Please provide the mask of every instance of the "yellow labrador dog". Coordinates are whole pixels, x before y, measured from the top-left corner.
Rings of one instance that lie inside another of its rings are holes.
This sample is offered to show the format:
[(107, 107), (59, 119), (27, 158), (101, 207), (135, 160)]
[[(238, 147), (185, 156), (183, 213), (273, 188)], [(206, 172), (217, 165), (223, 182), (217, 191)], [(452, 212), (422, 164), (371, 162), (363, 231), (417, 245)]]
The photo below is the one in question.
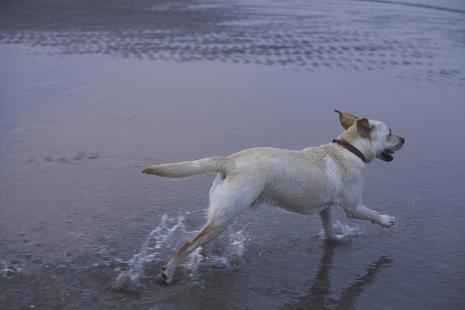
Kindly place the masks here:
[(335, 110), (339, 115), (341, 125), (346, 130), (330, 143), (297, 151), (267, 147), (247, 149), (226, 157), (213, 157), (192, 161), (149, 166), (144, 169), (143, 173), (173, 178), (180, 178), (208, 172), (216, 172), (216, 176), (209, 193), (209, 207), (207, 223), (193, 238), (185, 243), (170, 259), (159, 277), (161, 283), (170, 284), (177, 266), (183, 258), (198, 247), (212, 240), (222, 233), (235, 217), (260, 201), (272, 201), (281, 208), (303, 214), (319, 212), (327, 239), (336, 240), (340, 238), (333, 229), (330, 206), (341, 206), (348, 217), (371, 221), (385, 227), (393, 226), (395, 218), (387, 215), (383, 215), (362, 205), (362, 191), (366, 164), (377, 158), (387, 161), (392, 161), (392, 154), (403, 146), (405, 139), (392, 133), (390, 128), (381, 121), (371, 120)]

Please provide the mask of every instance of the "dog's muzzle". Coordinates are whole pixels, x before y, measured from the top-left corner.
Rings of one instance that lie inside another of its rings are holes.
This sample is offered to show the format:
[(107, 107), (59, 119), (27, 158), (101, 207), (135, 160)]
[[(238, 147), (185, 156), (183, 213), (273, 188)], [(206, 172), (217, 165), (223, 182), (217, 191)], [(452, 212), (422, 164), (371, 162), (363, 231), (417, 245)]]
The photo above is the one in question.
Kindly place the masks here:
[(399, 137), (399, 141), (401, 141), (396, 145), (395, 145), (393, 149), (386, 149), (380, 154), (376, 157), (384, 161), (389, 162), (393, 160), (394, 159), (392, 155), (395, 151), (399, 150), (404, 144), (405, 143), (405, 139), (403, 137)]

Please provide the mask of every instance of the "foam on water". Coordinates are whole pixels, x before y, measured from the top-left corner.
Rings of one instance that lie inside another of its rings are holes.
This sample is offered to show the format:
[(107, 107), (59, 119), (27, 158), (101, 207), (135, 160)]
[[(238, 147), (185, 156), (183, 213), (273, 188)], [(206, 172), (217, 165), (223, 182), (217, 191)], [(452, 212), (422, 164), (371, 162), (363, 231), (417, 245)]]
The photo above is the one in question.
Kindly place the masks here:
[(0, 277), (6, 279), (11, 279), (14, 275), (19, 274), (22, 270), (22, 266), (18, 264), (8, 264), (6, 261), (0, 260)]
[[(162, 216), (160, 223), (148, 234), (139, 251), (127, 262), (128, 268), (127, 270), (119, 274), (114, 284), (114, 288), (119, 289), (129, 284), (133, 283), (137, 284), (140, 278), (144, 276), (144, 272), (148, 264), (165, 263), (171, 254), (173, 254), (180, 245), (194, 236), (199, 231), (187, 231), (184, 224), (184, 216), (171, 217), (166, 214)], [(245, 247), (247, 240), (242, 231), (236, 231), (238, 232), (224, 233), (225, 237), (218, 239), (222, 244), (221, 249), (212, 253), (211, 246), (206, 248), (199, 247), (192, 252), (180, 266), (189, 271), (189, 276), (192, 280), (198, 277), (198, 270), (203, 266), (216, 267), (229, 269), (233, 267), (235, 262), (241, 258), (245, 251)]]

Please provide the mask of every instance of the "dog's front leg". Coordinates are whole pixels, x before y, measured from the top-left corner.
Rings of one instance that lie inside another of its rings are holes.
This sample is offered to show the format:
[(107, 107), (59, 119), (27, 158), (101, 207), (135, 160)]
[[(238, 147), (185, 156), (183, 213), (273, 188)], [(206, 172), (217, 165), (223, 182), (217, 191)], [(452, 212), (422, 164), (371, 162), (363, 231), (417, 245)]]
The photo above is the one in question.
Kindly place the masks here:
[(331, 211), (331, 207), (327, 207), (327, 208), (319, 212), (320, 217), (323, 225), (326, 240), (328, 240), (335, 241), (344, 239), (344, 235), (338, 235), (335, 233), (333, 223)]
[(373, 223), (377, 223), (384, 227), (391, 227), (395, 221), (395, 217), (387, 215), (382, 215), (375, 211), (368, 208), (361, 204), (359, 204), (353, 207), (343, 207), (347, 217), (350, 218), (355, 218), (365, 220), (369, 220)]

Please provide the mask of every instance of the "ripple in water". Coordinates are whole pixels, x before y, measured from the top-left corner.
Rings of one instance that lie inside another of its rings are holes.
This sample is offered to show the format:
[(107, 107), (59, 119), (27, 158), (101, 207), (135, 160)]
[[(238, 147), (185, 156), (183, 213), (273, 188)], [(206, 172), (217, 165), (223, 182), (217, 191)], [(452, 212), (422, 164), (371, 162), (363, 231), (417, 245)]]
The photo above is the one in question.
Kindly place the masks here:
[[(132, 285), (138, 285), (140, 279), (145, 276), (145, 271), (149, 265), (153, 265), (159, 263), (166, 263), (170, 255), (174, 253), (183, 243), (193, 237), (197, 231), (187, 231), (184, 224), (184, 216), (171, 217), (165, 214), (156, 228), (149, 233), (138, 252), (127, 262), (127, 270), (120, 273), (113, 285), (114, 289), (120, 290)], [(180, 266), (189, 272), (189, 277), (193, 280), (198, 279), (199, 273), (199, 269), (204, 266), (230, 269), (234, 268), (236, 262), (238, 262), (244, 253), (247, 240), (242, 231), (228, 233), (224, 239), (219, 238), (222, 243), (221, 250), (212, 252), (211, 246), (206, 248), (200, 247), (193, 251)]]

